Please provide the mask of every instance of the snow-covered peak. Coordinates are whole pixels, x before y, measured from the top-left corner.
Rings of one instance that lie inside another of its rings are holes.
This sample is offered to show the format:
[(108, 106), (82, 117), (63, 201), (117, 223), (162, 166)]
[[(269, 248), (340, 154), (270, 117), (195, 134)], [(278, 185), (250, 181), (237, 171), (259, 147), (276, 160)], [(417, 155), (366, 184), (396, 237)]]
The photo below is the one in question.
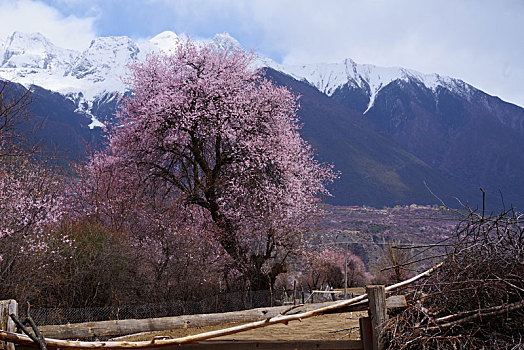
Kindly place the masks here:
[(222, 34), (217, 34), (211, 39), (210, 44), (214, 46), (216, 48), (220, 50), (230, 51), (233, 50), (242, 50), (243, 48), (239, 42), (234, 38), (227, 33), (220, 33)]
[(140, 49), (135, 42), (128, 37), (124, 36), (118, 37), (103, 37), (93, 40), (90, 45), (75, 61), (70, 69), (66, 74), (76, 77), (78, 79), (86, 79), (96, 83), (105, 81), (114, 83), (116, 81), (118, 86), (111, 86), (120, 91), (123, 87), (119, 82), (121, 76), (125, 75), (127, 69), (127, 65), (140, 59)]
[(116, 36), (114, 37), (101, 37), (92, 41), (88, 49), (83, 52), (81, 56), (89, 60), (94, 63), (105, 65), (117, 64), (117, 66), (122, 66), (139, 59), (140, 50), (137, 44), (133, 40), (126, 36)]
[(164, 31), (148, 41), (152, 44), (153, 50), (159, 50), (168, 53), (178, 46), (180, 39), (177, 34), (171, 31)]
[[(83, 110), (89, 114), (94, 101), (113, 96), (113, 92), (124, 93), (127, 89), (122, 79), (128, 73), (128, 65), (134, 62), (144, 60), (148, 53), (162, 51), (168, 53), (185, 39), (170, 31), (161, 33), (149, 40), (136, 43), (128, 37), (103, 37), (93, 40), (88, 48), (81, 53), (57, 47), (42, 35), (38, 33), (29, 34), (16, 32), (6, 38), (0, 38), (0, 78), (14, 81), (28, 86), (34, 84), (70, 97)], [(472, 87), (459, 80), (434, 74), (425, 74), (398, 67), (381, 67), (365, 64), (358, 64), (349, 58), (342, 62), (300, 65), (284, 65), (258, 54), (253, 65), (257, 67), (270, 67), (309, 83), (322, 92), (330, 96), (338, 89), (347, 85), (363, 90), (369, 96), (369, 104), (366, 111), (372, 108), (375, 98), (381, 89), (396, 80), (414, 81), (434, 90), (441, 86), (460, 92), (468, 92)], [(228, 33), (216, 34), (211, 40), (197, 42), (208, 43), (217, 49), (230, 51), (242, 49), (240, 43)]]
[(298, 80), (306, 81), (320, 91), (329, 96), (333, 95), (338, 89), (346, 85), (364, 90), (369, 97), (369, 103), (365, 113), (373, 106), (375, 98), (380, 90), (389, 84), (394, 81), (415, 81), (424, 85), (429, 89), (434, 90), (439, 86), (446, 87), (460, 93), (465, 93), (469, 91), (471, 87), (467, 84), (459, 80), (436, 74), (424, 74), (413, 70), (397, 67), (380, 67), (368, 64), (358, 64), (351, 59), (347, 59), (339, 63), (328, 63), (297, 65), (288, 65), (278, 64), (271, 61), (267, 61), (267, 66), (283, 72), (290, 75)]
[(0, 67), (9, 68), (25, 68), (52, 69), (63, 68), (68, 65), (71, 61), (78, 53), (72, 50), (63, 49), (56, 46), (52, 43), (40, 33), (27, 33), (15, 32), (5, 40), (3, 47), (1, 59), (0, 63)]

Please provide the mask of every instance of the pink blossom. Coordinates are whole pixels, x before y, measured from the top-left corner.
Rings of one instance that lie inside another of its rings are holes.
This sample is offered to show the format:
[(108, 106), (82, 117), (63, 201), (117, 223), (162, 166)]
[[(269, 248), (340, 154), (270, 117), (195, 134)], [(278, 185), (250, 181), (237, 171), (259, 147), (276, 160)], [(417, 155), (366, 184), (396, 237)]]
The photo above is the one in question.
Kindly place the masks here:
[(112, 191), (117, 191), (121, 200), (93, 206), (97, 214), (125, 212), (126, 206), (135, 201), (134, 192), (120, 191), (131, 186), (138, 186), (146, 191), (153, 184), (188, 208), (197, 207), (205, 212), (199, 216), (214, 223), (213, 237), (233, 260), (236, 267), (245, 273), (252, 267), (252, 255), (273, 256), (276, 246), (284, 246), (290, 232), (295, 231), (315, 210), (319, 195), (328, 195), (324, 185), (335, 178), (331, 168), (314, 160), (312, 148), (300, 137), (298, 120), (296, 116), (297, 98), (286, 88), (276, 86), (262, 77), (261, 72), (251, 69), (253, 56), (242, 51), (219, 51), (210, 46), (198, 46), (189, 41), (180, 45), (172, 56), (152, 54), (145, 63), (134, 64), (126, 81), (133, 92), (131, 97), (125, 98), (118, 114), (122, 127), (114, 128), (107, 151), (94, 155), (89, 168), (106, 179), (95, 186), (106, 186), (109, 182)]

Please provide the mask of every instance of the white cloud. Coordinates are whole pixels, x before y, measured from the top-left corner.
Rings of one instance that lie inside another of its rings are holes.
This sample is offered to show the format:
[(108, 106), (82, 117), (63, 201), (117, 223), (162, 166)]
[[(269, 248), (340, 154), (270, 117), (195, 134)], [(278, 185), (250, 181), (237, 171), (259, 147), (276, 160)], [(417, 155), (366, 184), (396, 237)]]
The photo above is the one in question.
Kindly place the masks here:
[(96, 37), (94, 26), (95, 18), (91, 17), (85, 18), (80, 18), (73, 16), (64, 16), (56, 9), (41, 2), (29, 0), (9, 0), (0, 2), (0, 37), (5, 37), (11, 34), (15, 31), (28, 32), (39, 32), (45, 36), (56, 45), (61, 47), (82, 50), (87, 48), (91, 40)]

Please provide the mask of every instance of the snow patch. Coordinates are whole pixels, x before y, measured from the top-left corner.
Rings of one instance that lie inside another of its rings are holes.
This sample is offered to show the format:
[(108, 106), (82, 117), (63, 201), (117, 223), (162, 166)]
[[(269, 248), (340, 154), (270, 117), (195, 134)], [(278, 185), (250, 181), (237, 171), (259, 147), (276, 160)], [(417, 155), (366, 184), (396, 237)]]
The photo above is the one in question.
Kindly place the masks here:
[(94, 99), (86, 99), (82, 93), (71, 93), (67, 95), (67, 97), (77, 103), (77, 108), (75, 112), (83, 114), (87, 116), (91, 119), (91, 123), (87, 126), (92, 130), (96, 127), (100, 127), (104, 129), (106, 128), (105, 124), (98, 120), (91, 112), (93, 105)]
[(94, 129), (96, 127), (100, 127), (104, 129), (106, 128), (105, 124), (104, 124), (97, 119), (96, 117), (91, 114), (91, 118), (92, 122), (87, 126), (91, 129)]

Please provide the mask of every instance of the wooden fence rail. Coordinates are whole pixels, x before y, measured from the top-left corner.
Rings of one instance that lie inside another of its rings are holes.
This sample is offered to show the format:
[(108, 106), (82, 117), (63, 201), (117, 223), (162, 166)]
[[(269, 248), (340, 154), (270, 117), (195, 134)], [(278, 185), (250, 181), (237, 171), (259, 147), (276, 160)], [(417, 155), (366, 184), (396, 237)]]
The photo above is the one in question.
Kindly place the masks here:
[[(358, 340), (298, 340), (282, 341), (276, 340), (272, 341), (250, 340), (208, 340), (172, 347), (173, 350), (250, 350), (254, 349), (261, 350), (271, 350), (273, 349), (282, 350), (301, 349), (299, 350), (320, 349), (326, 349), (335, 350), (339, 349), (354, 350), (363, 350), (362, 343)], [(17, 345), (17, 350), (35, 350), (34, 346)], [(161, 348), (151, 348), (148, 350), (165, 350), (170, 348), (163, 347)]]
[[(187, 315), (140, 320), (136, 319), (103, 321), (58, 325), (49, 325), (38, 327), (42, 334), (46, 337), (58, 339), (93, 338), (109, 337), (166, 330), (180, 328), (187, 328), (211, 326), (229, 323), (244, 323), (262, 320), (279, 316), (283, 314), (295, 314), (301, 312), (306, 312), (337, 304), (336, 301), (316, 304), (305, 304), (292, 309), (288, 306), (271, 307), (224, 313), (212, 314)], [(368, 309), (367, 299), (332, 312), (347, 312), (364, 311)], [(386, 308), (391, 309), (404, 307), (406, 302), (404, 296), (392, 296), (387, 299)], [(126, 339), (123, 336), (120, 340)]]

